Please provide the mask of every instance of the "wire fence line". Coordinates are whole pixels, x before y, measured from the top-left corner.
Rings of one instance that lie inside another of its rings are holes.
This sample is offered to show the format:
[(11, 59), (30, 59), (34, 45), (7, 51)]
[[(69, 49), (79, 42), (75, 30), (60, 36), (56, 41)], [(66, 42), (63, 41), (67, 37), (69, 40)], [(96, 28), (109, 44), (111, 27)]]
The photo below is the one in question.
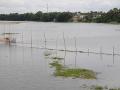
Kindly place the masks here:
[[(48, 38), (47, 40), (46, 33), (44, 33), (43, 38), (44, 39), (37, 42), (40, 43), (41, 41), (42, 45), (43, 46), (35, 44), (33, 38), (34, 37), (31, 31), (30, 40), (28, 41), (23, 40), (25, 39), (25, 37), (22, 32), (20, 37), (21, 39), (21, 41), (17, 41), (14, 43), (11, 42), (11, 45), (17, 45), (27, 47), (41, 49), (54, 50), (59, 51), (72, 52), (76, 53), (74, 52), (83, 53), (87, 53), (89, 55), (90, 54), (94, 54), (107, 55), (120, 56), (120, 54), (118, 53), (116, 53), (116, 48), (113, 46), (110, 53), (108, 53), (103, 50), (105, 48), (101, 47), (100, 46), (99, 51), (91, 51), (93, 50), (89, 48), (85, 50), (82, 50), (78, 49), (77, 44), (77, 40), (75, 36), (73, 40), (75, 41), (71, 44), (75, 45), (72, 47), (75, 49), (71, 50), (71, 49), (67, 47), (66, 41), (68, 40), (66, 40), (64, 32), (63, 33), (63, 48), (61, 49), (58, 48), (58, 37), (57, 37), (52, 41), (51, 42)], [(56, 47), (52, 48), (49, 48), (49, 43), (53, 43), (53, 41), (55, 45), (54, 46)]]

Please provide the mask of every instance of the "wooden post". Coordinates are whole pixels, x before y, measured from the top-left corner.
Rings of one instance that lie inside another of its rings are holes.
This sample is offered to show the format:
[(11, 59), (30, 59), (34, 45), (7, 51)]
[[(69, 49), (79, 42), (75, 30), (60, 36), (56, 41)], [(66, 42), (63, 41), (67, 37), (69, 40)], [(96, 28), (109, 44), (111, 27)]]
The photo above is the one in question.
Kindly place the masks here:
[(75, 37), (74, 36), (75, 42), (75, 50), (77, 53), (77, 41)]
[(114, 52), (115, 49), (113, 45), (113, 63), (114, 65), (114, 60), (115, 50)]
[(24, 53), (25, 55), (24, 50), (24, 45), (22, 48), (22, 55), (23, 59), (22, 57), (23, 61), (22, 64), (24, 64)]
[(8, 33), (9, 37), (9, 45), (11, 45), (11, 37), (10, 28), (10, 24), (8, 24), (9, 26), (9, 35)]
[(75, 44), (75, 68), (77, 65), (77, 41), (75, 37), (74, 36)]
[(4, 40), (6, 37), (5, 32), (6, 34), (6, 27), (4, 23)]
[(33, 45), (32, 44), (33, 43), (32, 38), (32, 30), (31, 32), (31, 49)]
[(58, 44), (58, 37), (57, 35), (56, 42), (56, 56), (57, 58), (57, 54)]
[(46, 42), (47, 44), (46, 38), (46, 34), (44, 32), (44, 38), (45, 48), (46, 50)]
[(114, 60), (115, 56), (114, 58), (115, 53), (115, 49), (113, 45), (113, 63), (114, 65)]
[(23, 37), (23, 31), (22, 33), (22, 43), (23, 47), (24, 45), (23, 42), (24, 44)]
[(102, 47), (100, 47), (100, 54), (104, 54), (102, 52)]
[(113, 46), (113, 57), (115, 54), (115, 50), (114, 52), (115, 48)]
[(102, 48), (101, 46), (100, 49), (100, 57), (102, 61), (103, 57), (102, 54), (103, 56)]
[(64, 59), (64, 67), (65, 65), (66, 61), (65, 63), (66, 55), (67, 52), (65, 50)]
[(64, 33), (63, 31), (63, 35), (64, 45), (65, 52), (66, 50), (66, 43)]
[(88, 57), (89, 55), (89, 47), (88, 49)]
[(66, 55), (66, 42), (64, 34), (64, 33), (63, 31), (63, 35), (64, 47), (65, 51), (64, 62), (64, 67), (65, 65), (65, 61), (66, 57), (65, 59)]

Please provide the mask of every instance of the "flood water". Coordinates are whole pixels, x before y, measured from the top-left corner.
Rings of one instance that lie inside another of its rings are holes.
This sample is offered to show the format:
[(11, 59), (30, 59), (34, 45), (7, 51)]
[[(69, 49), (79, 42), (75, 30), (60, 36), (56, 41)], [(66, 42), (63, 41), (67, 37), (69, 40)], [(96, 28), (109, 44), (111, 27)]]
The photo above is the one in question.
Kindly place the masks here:
[[(89, 52), (106, 53), (113, 54), (120, 54), (120, 25), (106, 24), (84, 23), (52, 23), (32, 22), (0, 22), (0, 34), (5, 33), (19, 33), (11, 36), (11, 37), (16, 38), (17, 42), (18, 43), (14, 44), (10, 45), (10, 46), (3, 42), (0, 43), (0, 90), (84, 90), (81, 86), (85, 84), (89, 86), (92, 85), (99, 85), (111, 87), (119, 87), (120, 85), (120, 56), (118, 55), (109, 55), (89, 53), (77, 53), (71, 52), (57, 51), (57, 55), (60, 57), (66, 58), (60, 62), (69, 67), (90, 69), (98, 73), (97, 75), (97, 79), (95, 80), (86, 80), (78, 78), (78, 79), (55, 77), (53, 75), (54, 69), (49, 67), (51, 66), (48, 64), (52, 61), (44, 56), (44, 52), (50, 52), (54, 55), (56, 55), (56, 50), (51, 51), (46, 49), (40, 49), (46, 47), (46, 48), (57, 49), (65, 49), (65, 45), (67, 50), (78, 50), (87, 52), (89, 49)], [(31, 44), (32, 46), (34, 48), (31, 48)]]

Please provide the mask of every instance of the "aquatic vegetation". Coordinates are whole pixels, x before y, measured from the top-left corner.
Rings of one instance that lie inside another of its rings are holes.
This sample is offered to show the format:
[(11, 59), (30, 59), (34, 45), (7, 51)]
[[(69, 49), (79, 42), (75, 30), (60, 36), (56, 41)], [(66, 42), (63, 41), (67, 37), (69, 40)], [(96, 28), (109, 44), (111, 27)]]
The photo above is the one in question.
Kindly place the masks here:
[(94, 72), (86, 69), (71, 69), (65, 68), (67, 69), (63, 69), (59, 71), (56, 71), (55, 74), (57, 76), (70, 77), (80, 78), (87, 79), (96, 79)]
[(72, 68), (64, 67), (61, 63), (60, 65), (59, 61), (52, 61), (54, 62), (50, 63), (51, 66), (55, 68), (54, 76), (55, 75), (56, 76), (69, 77), (79, 78), (88, 79), (96, 79), (96, 75), (92, 70), (84, 69), (76, 68)]
[(64, 59), (65, 58), (57, 57), (53, 57), (51, 58), (57, 60), (55, 59), (60, 60)]
[(55, 67), (56, 71), (62, 70), (64, 67), (61, 65), (63, 64), (61, 64), (57, 61), (53, 61), (53, 62), (49, 64), (53, 67)]
[(95, 85), (94, 90), (104, 90), (104, 87), (100, 86), (96, 86)]
[(111, 88), (108, 90), (120, 90), (120, 88), (116, 89), (118, 88)]
[(44, 56), (49, 56), (53, 53), (47, 51), (45, 53), (44, 51)]
[(120, 88), (108, 88), (106, 85), (105, 87), (96, 85), (97, 86), (94, 85), (90, 87), (90, 90), (120, 90)]
[(50, 62), (51, 67), (54, 67), (55, 69), (54, 75), (56, 76), (67, 77), (77, 78), (88, 79), (96, 79), (96, 73), (91, 70), (87, 69), (77, 68), (71, 68), (63, 66), (60, 62), (60, 60), (65, 59), (57, 56), (51, 57), (50, 57), (51, 53), (47, 52), (45, 52), (44, 55), (47, 56), (49, 57), (47, 58), (51, 58), (53, 60), (51, 64)]

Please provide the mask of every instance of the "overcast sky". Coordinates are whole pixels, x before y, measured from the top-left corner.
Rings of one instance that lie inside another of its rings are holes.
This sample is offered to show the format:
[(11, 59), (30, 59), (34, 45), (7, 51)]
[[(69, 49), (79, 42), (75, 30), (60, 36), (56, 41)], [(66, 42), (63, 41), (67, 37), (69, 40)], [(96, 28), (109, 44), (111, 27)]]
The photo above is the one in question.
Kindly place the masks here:
[(0, 13), (13, 13), (17, 12), (18, 13), (31, 12), (35, 12), (39, 10), (42, 11), (46, 12), (47, 10), (46, 8), (47, 6), (48, 3), (49, 11), (73, 11), (71, 12), (80, 11), (84, 12), (91, 11), (109, 11), (107, 10), (117, 7), (115, 8), (120, 8), (120, 0), (0, 0)]

